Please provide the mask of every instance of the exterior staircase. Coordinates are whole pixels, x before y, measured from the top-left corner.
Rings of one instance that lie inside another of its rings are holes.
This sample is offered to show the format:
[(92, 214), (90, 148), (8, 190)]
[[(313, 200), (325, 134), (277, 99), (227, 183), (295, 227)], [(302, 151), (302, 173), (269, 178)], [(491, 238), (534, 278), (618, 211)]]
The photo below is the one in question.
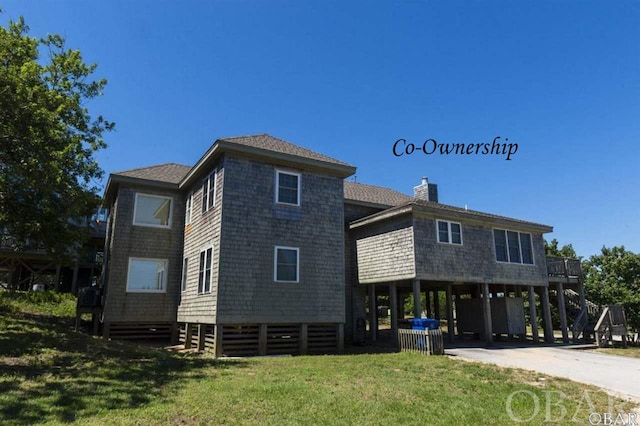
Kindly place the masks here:
[[(596, 338), (595, 325), (601, 315), (602, 307), (584, 298), (581, 299), (580, 293), (570, 288), (563, 288), (565, 308), (568, 318), (573, 318), (573, 322), (570, 326), (573, 341), (593, 342)], [(549, 277), (562, 282), (566, 281), (567, 285), (572, 284), (579, 288), (583, 286), (584, 279), (580, 260), (554, 257), (547, 257), (547, 265)], [(549, 294), (557, 296), (557, 290), (550, 287)], [(553, 297), (555, 304), (557, 307), (557, 297)]]

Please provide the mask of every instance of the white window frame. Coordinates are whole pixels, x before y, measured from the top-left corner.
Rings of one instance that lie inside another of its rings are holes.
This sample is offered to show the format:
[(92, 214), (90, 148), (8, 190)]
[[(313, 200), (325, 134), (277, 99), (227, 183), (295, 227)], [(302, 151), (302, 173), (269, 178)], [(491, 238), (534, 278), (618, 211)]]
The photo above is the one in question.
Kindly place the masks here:
[[(168, 259), (154, 258), (129, 257), (127, 273), (126, 288), (126, 293), (166, 293), (168, 272)], [(164, 264), (162, 280), (162, 289), (133, 289), (129, 287), (130, 282), (129, 281), (131, 274), (131, 267), (132, 261), (150, 261), (161, 262)]]
[[(461, 223), (447, 220), (437, 219), (436, 222), (436, 238), (438, 243), (447, 244), (458, 246), (462, 246), (463, 244), (462, 226)], [(460, 231), (460, 243), (455, 243), (453, 242), (451, 226), (453, 224), (459, 225)], [(440, 241), (440, 233), (439, 224), (442, 223), (447, 223), (447, 235), (448, 241)]]
[(186, 199), (185, 204), (185, 226), (190, 224), (192, 219), (193, 203), (193, 193), (190, 193)]
[(181, 292), (182, 292), (186, 291), (187, 287), (188, 269), (189, 260), (188, 257), (184, 257), (183, 260), (182, 268), (181, 285)]
[[(138, 226), (150, 227), (157, 228), (166, 229), (170, 229), (171, 227), (173, 212), (173, 198), (169, 196), (165, 196), (153, 194), (141, 193), (136, 193), (134, 201), (133, 225)], [(139, 196), (169, 200), (169, 210), (168, 225), (161, 225), (144, 223), (140, 223), (136, 222), (136, 216), (138, 205), (138, 200)]]
[[(299, 283), (300, 279), (300, 250), (298, 247), (280, 246), (274, 246), (274, 275), (273, 277), (275, 282), (290, 283)], [(296, 252), (296, 280), (278, 280), (278, 250), (291, 250)]]
[[(214, 250), (213, 244), (200, 250), (198, 257), (198, 285), (197, 292), (199, 295), (208, 294), (212, 293), (213, 284), (212, 280), (214, 264), (213, 266)], [(207, 271), (206, 267), (207, 259), (207, 252), (211, 249), (210, 260), (210, 266), (208, 271), (209, 277), (209, 288), (210, 289), (206, 290), (206, 283)], [(202, 258), (204, 252), (204, 269), (202, 269), (203, 265), (201, 264)], [(202, 277), (202, 285), (201, 282), (201, 274), (203, 274)]]
[[(492, 237), (494, 250), (494, 254), (496, 262), (506, 264), (511, 264), (531, 266), (535, 266), (535, 257), (533, 247), (533, 234), (527, 232), (523, 232), (500, 228), (494, 228), (492, 231)], [(497, 260), (497, 251), (495, 241), (495, 232), (497, 231), (503, 232), (505, 238), (507, 254), (507, 261)], [(507, 237), (507, 232), (513, 232), (517, 234), (518, 238), (518, 245), (519, 257), (518, 261), (512, 261), (511, 256), (508, 235)], [(532, 263), (523, 263), (522, 245), (522, 241), (521, 234), (525, 234), (529, 235), (531, 257)]]
[(206, 177), (203, 183), (202, 188), (202, 214), (204, 214), (215, 207), (217, 192), (217, 169), (216, 169)]
[[(276, 175), (275, 182), (275, 203), (278, 204), (294, 206), (300, 206), (301, 204), (302, 175), (301, 173), (288, 170), (280, 169), (276, 169), (275, 174)], [(296, 176), (298, 180), (297, 197), (296, 203), (281, 202), (279, 199), (280, 175), (282, 174)]]

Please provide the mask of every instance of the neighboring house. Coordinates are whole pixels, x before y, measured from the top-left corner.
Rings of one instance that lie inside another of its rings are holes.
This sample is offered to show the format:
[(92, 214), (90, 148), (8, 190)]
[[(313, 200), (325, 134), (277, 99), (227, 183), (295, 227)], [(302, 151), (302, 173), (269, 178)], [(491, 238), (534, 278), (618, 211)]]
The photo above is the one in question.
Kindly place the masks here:
[[(170, 336), (177, 328), (186, 347), (210, 348), (217, 355), (246, 355), (342, 351), (343, 341), (363, 342), (368, 308), (369, 340), (377, 339), (376, 294), (389, 295), (393, 332), (398, 326), (403, 296), (412, 292), (419, 301), (422, 292), (433, 302), (441, 291), (446, 293), (450, 338), (455, 334), (453, 312), (456, 303), (458, 333), (481, 333), (490, 341), (493, 333), (524, 334), (523, 290), (534, 297), (536, 288), (543, 306), (547, 338), (551, 325), (547, 289), (549, 284), (542, 237), (551, 227), (444, 205), (437, 202), (437, 187), (425, 181), (414, 189), (414, 198), (390, 189), (344, 181), (355, 172), (356, 167), (267, 135), (218, 139), (194, 167), (168, 164), (111, 174), (104, 197), (109, 211), (104, 269), (104, 336), (112, 337)], [(427, 303), (427, 314), (440, 317), (440, 303)], [(415, 305), (415, 315), (422, 315), (422, 306)]]
[(6, 288), (25, 291), (32, 290), (52, 290), (77, 294), (79, 289), (90, 286), (96, 282), (102, 269), (103, 250), (105, 243), (105, 225), (106, 211), (99, 210), (93, 216), (85, 218), (77, 225), (86, 229), (86, 239), (83, 244), (73, 249), (75, 254), (67, 264), (60, 263), (46, 251), (46, 247), (37, 242), (28, 241), (23, 245), (18, 245), (16, 239), (6, 230), (0, 230), (0, 288)]

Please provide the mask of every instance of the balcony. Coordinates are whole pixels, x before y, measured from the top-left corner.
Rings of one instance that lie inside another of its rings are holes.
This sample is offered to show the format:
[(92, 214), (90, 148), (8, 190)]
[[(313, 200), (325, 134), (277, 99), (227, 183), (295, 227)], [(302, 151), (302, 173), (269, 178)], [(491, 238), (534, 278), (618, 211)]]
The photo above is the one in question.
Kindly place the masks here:
[(572, 283), (577, 282), (582, 279), (583, 274), (582, 270), (581, 261), (577, 259), (564, 258), (558, 257), (547, 257), (546, 260), (549, 279), (552, 282), (565, 282)]

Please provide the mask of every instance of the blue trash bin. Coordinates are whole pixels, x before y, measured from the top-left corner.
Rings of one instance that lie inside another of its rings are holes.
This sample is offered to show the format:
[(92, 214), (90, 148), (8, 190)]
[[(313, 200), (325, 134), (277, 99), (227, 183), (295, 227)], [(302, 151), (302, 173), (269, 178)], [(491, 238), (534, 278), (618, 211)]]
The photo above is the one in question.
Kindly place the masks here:
[(410, 320), (411, 322), (412, 329), (417, 330), (435, 330), (440, 328), (439, 320), (428, 318), (414, 318)]
[[(440, 325), (438, 320), (434, 319), (426, 318), (414, 318), (410, 320), (411, 322), (412, 330), (434, 330), (439, 329)], [(422, 337), (419, 337), (417, 343), (418, 347), (422, 349), (427, 347), (426, 343)]]

